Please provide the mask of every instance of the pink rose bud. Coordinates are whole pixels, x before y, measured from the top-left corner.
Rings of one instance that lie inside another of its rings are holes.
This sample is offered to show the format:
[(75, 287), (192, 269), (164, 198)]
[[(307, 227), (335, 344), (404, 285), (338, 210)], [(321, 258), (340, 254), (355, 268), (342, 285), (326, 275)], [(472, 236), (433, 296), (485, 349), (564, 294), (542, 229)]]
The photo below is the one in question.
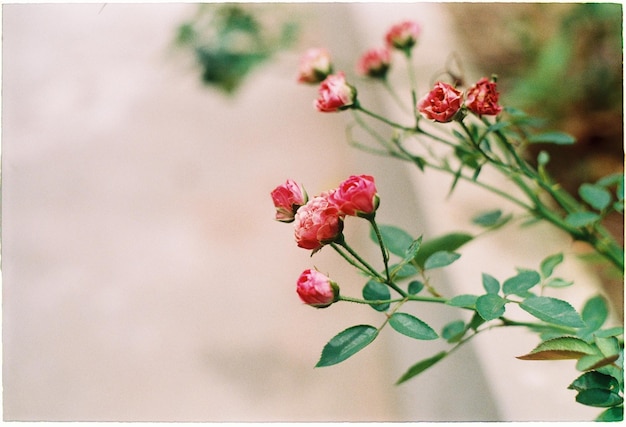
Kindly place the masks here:
[(335, 241), (340, 235), (343, 229), (343, 220), (338, 208), (336, 205), (329, 201), (327, 197), (318, 196), (313, 198), (296, 212), (294, 225), (295, 231), (294, 235), (297, 245), (302, 248), (317, 251), (324, 245)]
[(297, 283), (297, 292), (303, 302), (314, 307), (319, 308), (327, 307), (339, 300), (339, 288), (337, 284), (333, 282), (326, 276), (316, 270), (311, 269), (307, 269), (299, 276)]
[(432, 90), (418, 102), (417, 106), (419, 111), (427, 118), (440, 122), (448, 122), (452, 120), (461, 107), (462, 97), (462, 93), (450, 85), (442, 82), (437, 82)]
[(277, 187), (270, 193), (276, 210), (276, 215), (275, 219), (282, 222), (293, 222), (295, 214), (299, 207), (307, 203), (308, 198), (305, 190), (294, 181), (290, 179), (283, 184)]
[(351, 176), (340, 185), (330, 196), (330, 200), (337, 205), (341, 213), (345, 215), (366, 217), (374, 214), (379, 204), (379, 199), (373, 176), (361, 175), (359, 176)]
[(300, 60), (298, 79), (298, 83), (316, 84), (324, 80), (332, 71), (332, 65), (329, 53), (326, 49), (320, 48), (312, 48), (307, 50)]
[(391, 27), (387, 33), (385, 39), (388, 46), (401, 50), (407, 50), (411, 48), (416, 44), (421, 33), (421, 26), (416, 22), (407, 20)]
[(371, 49), (361, 56), (357, 64), (356, 70), (359, 74), (375, 78), (384, 78), (386, 75), (389, 69), (391, 61), (391, 54), (388, 48), (381, 48), (379, 49)]
[(346, 83), (344, 72), (340, 72), (334, 75), (330, 75), (319, 85), (319, 95), (314, 104), (318, 111), (323, 112), (334, 112), (349, 108), (356, 102), (356, 89), (352, 86)]
[(480, 116), (481, 115), (497, 115), (502, 111), (502, 107), (498, 105), (499, 93), (497, 92), (496, 83), (490, 81), (486, 78), (482, 78), (473, 86), (467, 90), (467, 98), (465, 104), (469, 110)]

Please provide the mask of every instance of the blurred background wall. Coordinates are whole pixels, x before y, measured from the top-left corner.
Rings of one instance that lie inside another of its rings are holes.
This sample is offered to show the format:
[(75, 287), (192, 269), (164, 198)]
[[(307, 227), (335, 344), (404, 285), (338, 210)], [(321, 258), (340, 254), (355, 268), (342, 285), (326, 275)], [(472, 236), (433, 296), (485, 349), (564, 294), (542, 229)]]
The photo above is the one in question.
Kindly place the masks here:
[[(314, 256), (294, 246), (291, 227), (274, 222), (269, 191), (289, 177), (303, 183), (312, 195), (335, 186), (351, 174), (375, 174), (382, 199), (380, 220), (426, 236), (468, 227), (468, 218), (492, 201), (470, 188), (460, 188), (453, 200), (445, 201), (448, 183), (350, 149), (344, 138), (348, 116), (314, 112), (315, 89), (295, 84), (296, 68), (301, 51), (310, 46), (327, 46), (349, 74), (360, 51), (380, 42), (387, 27), (401, 19), (412, 18), (425, 25), (416, 66), (425, 91), (453, 50), (466, 51), (450, 4), (273, 4), (269, 16), (290, 17), (301, 26), (297, 44), (279, 52), (247, 77), (232, 95), (203, 84), (194, 59), (174, 43), (181, 26), (199, 11), (195, 4), (16, 4), (3, 6), (2, 237), (3, 323), (3, 419), (33, 421), (368, 421), (587, 420), (598, 411), (575, 404), (567, 386), (573, 377), (573, 365), (560, 361), (552, 368), (513, 359), (536, 345), (533, 336), (492, 334), (463, 349), (440, 366), (397, 388), (393, 383), (413, 362), (436, 352), (435, 346), (384, 333), (375, 343), (338, 367), (313, 369), (323, 345), (340, 330), (357, 323), (378, 323), (380, 314), (366, 307), (336, 305), (320, 312), (299, 303), (294, 282), (302, 270), (315, 265), (355, 295), (360, 292), (361, 280), (328, 250)], [(509, 234), (506, 239), (481, 241), (454, 271), (440, 278), (443, 288), (455, 292), (473, 284), (463, 280), (489, 261), (507, 275), (521, 256), (530, 267), (568, 241), (556, 234), (538, 251), (531, 239)], [(600, 287), (594, 276), (576, 264), (569, 266), (584, 282), (573, 299), (583, 300)], [(364, 252), (372, 251), (361, 223), (347, 223), (347, 238)], [(448, 320), (451, 312), (425, 307), (423, 316), (439, 328)], [(468, 61), (467, 72), (490, 74)]]

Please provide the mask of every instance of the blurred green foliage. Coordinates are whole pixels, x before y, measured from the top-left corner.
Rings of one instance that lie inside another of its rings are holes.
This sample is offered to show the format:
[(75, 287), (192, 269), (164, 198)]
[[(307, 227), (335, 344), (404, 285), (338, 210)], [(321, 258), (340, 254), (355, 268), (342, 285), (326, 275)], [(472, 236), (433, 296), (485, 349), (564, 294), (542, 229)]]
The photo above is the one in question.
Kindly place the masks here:
[[(543, 40), (534, 38), (528, 33), (525, 38), (525, 66), (520, 69), (510, 91), (502, 95), (509, 104), (557, 122), (568, 115), (588, 111), (622, 109), (622, 5), (615, 3), (582, 3), (571, 5), (559, 21), (552, 37)], [(532, 22), (526, 22), (526, 32), (538, 32)]]
[[(204, 84), (217, 88), (228, 94), (233, 94), (252, 71), (266, 62), (277, 52), (290, 46), (297, 39), (298, 27), (293, 21), (275, 22), (280, 18), (280, 14), (274, 14), (269, 22), (263, 21), (263, 16), (268, 10), (269, 5), (237, 3), (216, 3), (199, 5), (195, 16), (179, 26), (176, 38), (177, 45), (192, 52), (201, 71), (201, 78)], [(273, 5), (274, 12), (281, 5)]]

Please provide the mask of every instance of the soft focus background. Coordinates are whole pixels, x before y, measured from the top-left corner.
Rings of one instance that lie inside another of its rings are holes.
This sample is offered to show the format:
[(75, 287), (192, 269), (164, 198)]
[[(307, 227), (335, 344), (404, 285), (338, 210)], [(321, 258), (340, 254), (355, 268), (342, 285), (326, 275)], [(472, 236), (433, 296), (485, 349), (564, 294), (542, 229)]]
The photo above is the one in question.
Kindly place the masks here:
[[(572, 362), (523, 362), (513, 358), (533, 348), (537, 339), (521, 331), (488, 333), (418, 378), (398, 387), (392, 384), (412, 363), (438, 351), (436, 344), (419, 342), (385, 331), (371, 346), (337, 367), (313, 369), (323, 345), (340, 330), (358, 323), (380, 323), (380, 315), (367, 307), (340, 304), (321, 311), (300, 304), (294, 284), (301, 271), (314, 265), (331, 275), (347, 293), (358, 294), (363, 283), (331, 250), (313, 256), (294, 245), (291, 226), (275, 222), (269, 191), (289, 177), (303, 183), (311, 195), (333, 187), (351, 174), (375, 174), (382, 201), (379, 219), (427, 236), (468, 228), (471, 215), (502, 204), (470, 187), (460, 186), (451, 200), (445, 200), (449, 178), (421, 175), (396, 163), (357, 152), (346, 145), (347, 115), (316, 113), (312, 107), (316, 89), (295, 84), (299, 54), (309, 46), (327, 46), (341, 68), (352, 74), (354, 60), (364, 49), (381, 44), (385, 29), (401, 19), (415, 19), (425, 27), (415, 61), (424, 92), (455, 51), (470, 81), (493, 72), (519, 77), (541, 56), (542, 41), (568, 11), (515, 8), (505, 5), (333, 3), (256, 5), (273, 30), (286, 21), (297, 23), (297, 40), (290, 27), (275, 40), (277, 50), (227, 68), (250, 71), (244, 78), (217, 88), (218, 76), (198, 67), (191, 48), (198, 41), (184, 24), (201, 19), (197, 4), (4, 4), (3, 9), (2, 156), (3, 406), (4, 420), (40, 421), (367, 421), (590, 420), (600, 411), (576, 404), (567, 386), (575, 376)], [(518, 266), (534, 267), (546, 256), (560, 250), (577, 251), (565, 237), (542, 225), (523, 235), (517, 229), (470, 244), (457, 266), (438, 278), (448, 293), (463, 293), (478, 285), (481, 270), (503, 278)], [(577, 305), (607, 285), (597, 274), (570, 258), (563, 268), (578, 284), (566, 297)], [(611, 153), (592, 163), (604, 175), (620, 169), (623, 157), (621, 128), (596, 127), (620, 138), (604, 143)], [(347, 238), (364, 253), (377, 255), (361, 222), (346, 222)], [(423, 317), (439, 329), (457, 312), (437, 307), (423, 307)], [(528, 63), (502, 61), (525, 46)], [(600, 123), (621, 112), (621, 103), (595, 116)], [(519, 82), (503, 79), (503, 91), (521, 90)], [(533, 15), (553, 20), (532, 31)], [(476, 17), (482, 31), (468, 28), (466, 16)], [(505, 31), (539, 35), (532, 42)], [(382, 110), (388, 106), (375, 92), (371, 100)], [(615, 69), (607, 42), (605, 64)], [(481, 49), (481, 39), (503, 44)], [(621, 290), (611, 299), (621, 311)]]

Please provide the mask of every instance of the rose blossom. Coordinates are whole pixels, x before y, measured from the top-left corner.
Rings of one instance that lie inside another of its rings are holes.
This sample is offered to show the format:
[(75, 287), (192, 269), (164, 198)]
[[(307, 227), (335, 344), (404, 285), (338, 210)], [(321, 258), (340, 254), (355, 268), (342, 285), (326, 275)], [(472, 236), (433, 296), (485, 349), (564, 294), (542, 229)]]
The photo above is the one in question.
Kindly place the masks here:
[(276, 210), (276, 215), (275, 219), (282, 222), (291, 222), (294, 220), (294, 216), (299, 207), (307, 203), (308, 198), (305, 190), (294, 181), (289, 178), (285, 183), (277, 187), (270, 193)]
[(469, 110), (478, 115), (496, 115), (501, 112), (502, 108), (498, 103), (499, 96), (495, 82), (491, 82), (486, 78), (482, 78), (473, 86), (467, 90), (467, 98), (465, 104)]
[(303, 302), (314, 307), (319, 308), (327, 307), (338, 300), (339, 296), (339, 288), (336, 283), (332, 282), (328, 277), (314, 269), (307, 269), (299, 276), (297, 283), (297, 292)]
[(342, 214), (352, 216), (367, 216), (373, 214), (378, 208), (379, 200), (373, 176), (361, 175), (359, 176), (351, 176), (340, 185), (329, 197), (332, 202), (336, 204)]
[(300, 60), (298, 79), (299, 84), (300, 83), (316, 84), (324, 80), (332, 71), (332, 65), (329, 53), (326, 49), (320, 48), (312, 48), (307, 50)]
[(450, 122), (461, 107), (462, 93), (450, 85), (442, 82), (437, 82), (432, 90), (419, 101), (417, 105), (420, 112), (430, 119), (440, 122)]
[(334, 112), (348, 108), (355, 103), (356, 97), (356, 89), (352, 86), (346, 83), (344, 72), (340, 72), (334, 75), (330, 75), (319, 85), (319, 95), (314, 104), (318, 111), (323, 112)]
[(294, 225), (295, 231), (294, 235), (297, 245), (302, 248), (317, 251), (325, 244), (330, 243), (336, 239), (341, 233), (343, 228), (343, 220), (337, 206), (330, 201), (327, 197), (318, 196), (313, 198), (296, 212)]
[(385, 39), (388, 46), (403, 50), (409, 49), (415, 45), (421, 33), (421, 26), (417, 23), (413, 21), (407, 20), (391, 27), (387, 33)]
[(391, 63), (391, 54), (388, 48), (382, 48), (378, 49), (371, 49), (364, 53), (358, 61), (356, 69), (359, 74), (375, 78), (384, 78), (386, 75)]

